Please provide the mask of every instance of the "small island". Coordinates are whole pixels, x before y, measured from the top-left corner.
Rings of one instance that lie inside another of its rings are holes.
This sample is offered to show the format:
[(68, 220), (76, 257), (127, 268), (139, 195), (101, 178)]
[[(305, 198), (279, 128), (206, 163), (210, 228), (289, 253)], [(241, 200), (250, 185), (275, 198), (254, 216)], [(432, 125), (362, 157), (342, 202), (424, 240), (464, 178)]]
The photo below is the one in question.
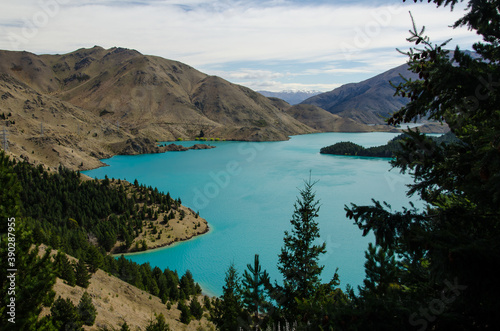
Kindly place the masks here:
[(378, 157), (388, 158), (392, 158), (395, 152), (400, 151), (401, 147), (400, 143), (404, 137), (404, 134), (399, 135), (391, 140), (385, 145), (367, 148), (352, 142), (341, 142), (325, 147), (321, 148), (320, 153), (324, 154), (355, 156)]
[(216, 147), (212, 145), (202, 144), (196, 144), (190, 147), (186, 147), (184, 146), (171, 143), (171, 144), (166, 145), (162, 145), (158, 146), (165, 151), (183, 151), (194, 150), (211, 149)]
[[(366, 148), (352, 142), (340, 142), (320, 149), (321, 154), (343, 155), (350, 156), (379, 157), (384, 158), (393, 158), (398, 152), (402, 151), (402, 145), (407, 134), (405, 133), (397, 136), (384, 145)], [(438, 137), (431, 137), (429, 138), (438, 144), (442, 143), (447, 144), (458, 140), (454, 134), (450, 132)]]

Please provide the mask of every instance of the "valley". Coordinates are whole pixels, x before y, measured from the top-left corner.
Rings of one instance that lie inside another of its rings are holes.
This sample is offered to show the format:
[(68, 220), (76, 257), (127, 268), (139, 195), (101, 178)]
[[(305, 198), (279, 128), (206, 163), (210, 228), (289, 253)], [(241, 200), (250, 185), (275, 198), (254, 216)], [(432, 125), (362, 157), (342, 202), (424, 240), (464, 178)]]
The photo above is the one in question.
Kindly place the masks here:
[[(119, 48), (106, 49), (97, 46), (60, 55), (38, 55), (27, 52), (0, 51), (0, 116), (5, 119), (3, 128), (8, 146), (7, 150), (14, 156), (36, 165), (41, 164), (54, 168), (60, 164), (73, 170), (85, 170), (103, 166), (101, 159), (120, 154), (137, 154), (165, 152), (156, 146), (156, 141), (194, 140), (202, 131), (207, 138), (226, 140), (251, 141), (272, 141), (287, 140), (292, 135), (322, 132), (352, 132), (397, 131), (385, 125), (379, 118), (360, 106), (357, 112), (367, 113), (360, 117), (341, 109), (333, 112), (330, 103), (321, 103), (328, 93), (320, 94), (295, 106), (277, 98), (268, 98), (243, 86), (231, 83), (219, 77), (207, 75), (183, 63), (154, 56), (144, 55), (134, 50)], [(398, 98), (392, 103), (385, 97), (382, 108), (392, 111), (403, 102)]]

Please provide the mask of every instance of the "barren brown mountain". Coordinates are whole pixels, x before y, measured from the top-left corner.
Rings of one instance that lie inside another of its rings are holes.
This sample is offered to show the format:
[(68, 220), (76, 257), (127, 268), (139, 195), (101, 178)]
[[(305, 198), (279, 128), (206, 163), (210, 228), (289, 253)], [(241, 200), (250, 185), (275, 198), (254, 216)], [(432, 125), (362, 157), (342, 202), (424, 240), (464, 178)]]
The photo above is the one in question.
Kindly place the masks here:
[[(292, 106), (278, 99), (266, 97), (245, 87), (231, 83), (219, 77), (207, 75), (183, 63), (154, 56), (144, 55), (134, 50), (119, 48), (106, 49), (96, 46), (90, 49), (81, 49), (64, 55), (37, 55), (27, 52), (0, 51), (0, 115), (5, 121), (5, 132), (8, 138), (9, 150), (16, 156), (53, 167), (60, 164), (73, 169), (88, 169), (102, 165), (99, 159), (122, 153), (137, 153), (162, 152), (155, 147), (155, 141), (166, 141), (180, 139), (193, 139), (202, 131), (206, 137), (233, 140), (265, 141), (286, 140), (291, 135), (328, 131), (373, 131), (374, 128), (335, 116), (327, 115), (322, 109), (303, 106)], [(123, 146), (123, 150), (117, 150), (117, 146)]]

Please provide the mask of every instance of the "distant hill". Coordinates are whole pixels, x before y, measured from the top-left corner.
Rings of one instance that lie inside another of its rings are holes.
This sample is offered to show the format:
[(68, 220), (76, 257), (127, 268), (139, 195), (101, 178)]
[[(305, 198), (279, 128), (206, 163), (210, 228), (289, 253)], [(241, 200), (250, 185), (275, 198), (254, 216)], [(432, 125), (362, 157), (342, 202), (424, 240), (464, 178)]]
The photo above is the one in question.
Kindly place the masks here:
[(300, 104), (289, 107), (285, 112), (299, 121), (321, 132), (361, 132), (382, 131), (386, 131), (390, 128), (386, 126), (369, 126), (348, 118), (344, 118), (338, 115), (330, 113), (323, 109), (313, 105)]
[(394, 96), (395, 89), (389, 84), (391, 82), (396, 85), (403, 81), (403, 77), (416, 79), (418, 76), (408, 70), (408, 65), (404, 64), (364, 81), (357, 83), (352, 83), (344, 85), (331, 91), (314, 96), (302, 102), (304, 104), (314, 105), (322, 108), (333, 114), (352, 119), (358, 122), (366, 124), (384, 124), (384, 118), (386, 118), (392, 113), (398, 110), (407, 103), (410, 99)]
[(280, 92), (262, 91), (256, 91), (267, 97), (272, 97), (279, 98), (283, 100), (292, 105), (296, 105), (309, 98), (316, 95), (323, 93), (319, 91), (315, 91), (297, 90), (299, 91), (291, 90), (285, 90)]

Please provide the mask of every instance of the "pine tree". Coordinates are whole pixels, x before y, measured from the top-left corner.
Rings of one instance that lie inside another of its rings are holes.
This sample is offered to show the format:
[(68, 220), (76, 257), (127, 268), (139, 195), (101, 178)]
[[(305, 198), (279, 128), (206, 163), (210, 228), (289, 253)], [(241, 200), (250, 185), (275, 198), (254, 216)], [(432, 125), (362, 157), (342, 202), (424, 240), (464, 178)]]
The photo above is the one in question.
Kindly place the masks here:
[(100, 253), (98, 248), (92, 245), (89, 245), (89, 247), (87, 251), (86, 262), (88, 264), (90, 273), (95, 273), (98, 269), (102, 267), (103, 263), (103, 258), (101, 253)]
[(265, 310), (267, 304), (264, 293), (264, 289), (270, 287), (270, 280), (267, 271), (262, 271), (262, 268), (259, 262), (259, 255), (256, 253), (254, 260), (254, 265), (248, 264), (243, 276), (242, 285), (242, 295), (243, 303), (246, 308), (253, 316), (255, 325), (257, 325), (259, 321), (259, 313)]
[(178, 309), (181, 311), (180, 319), (181, 323), (188, 324), (190, 323), (191, 319), (191, 315), (189, 307), (182, 301), (183, 300), (179, 301), (177, 308)]
[(169, 326), (166, 322), (164, 315), (160, 313), (160, 314), (156, 316), (156, 320), (155, 321), (151, 320), (145, 330), (148, 331), (170, 331), (170, 327)]
[(216, 299), (213, 310), (211, 312), (211, 320), (221, 331), (230, 331), (237, 330), (242, 325), (241, 320), (242, 322), (243, 311), (238, 272), (232, 263), (226, 273), (225, 280), (225, 284), (223, 287), (223, 293), (221, 297)]
[(21, 206), (20, 195), (22, 189), (20, 184), (7, 156), (5, 155), (4, 151), (0, 151), (0, 224), (0, 234), (4, 234), (7, 233), (8, 223), (8, 219), (21, 215), (19, 214)]
[(79, 317), (77, 309), (68, 297), (66, 300), (59, 297), (54, 303), (51, 309), (51, 314), (53, 323), (57, 328), (59, 330), (64, 331), (68, 330), (77, 331), (83, 330), (81, 321)]
[(121, 326), (120, 331), (130, 331), (130, 329), (127, 323), (126, 322), (125, 320), (124, 322)]
[(377, 249), (371, 242), (365, 255), (366, 259), (365, 266), (365, 270), (366, 276), (364, 280), (364, 287), (361, 291), (371, 295), (382, 296), (386, 295), (390, 290), (392, 288), (397, 288), (399, 285), (399, 279), (401, 271), (398, 266), (394, 254), (391, 250), (385, 250), (380, 247)]
[(203, 309), (196, 296), (193, 296), (191, 301), (190, 304), (189, 309), (192, 316), (194, 316), (195, 319), (200, 320), (203, 315)]
[(291, 220), (292, 228), (291, 234), (285, 230), (284, 245), (279, 256), (278, 268), (283, 276), (283, 286), (278, 286), (276, 292), (280, 294), (278, 299), (285, 311), (285, 317), (289, 320), (295, 320), (303, 317), (297, 306), (297, 300), (305, 300), (312, 297), (320, 284), (320, 275), (324, 267), (318, 264), (319, 255), (326, 252), (326, 246), (324, 243), (320, 245), (314, 243), (319, 237), (319, 230), (318, 223), (314, 220), (318, 216), (319, 208), (319, 202), (315, 198), (315, 194), (312, 189), (315, 184), (310, 178), (305, 184), (305, 188), (300, 191), (300, 196), (294, 205), (295, 209)]
[(77, 307), (78, 313), (80, 319), (84, 325), (91, 326), (93, 325), (97, 315), (97, 311), (95, 307), (92, 302), (92, 299), (86, 290), (83, 294)]
[[(406, 80), (396, 86), (397, 95), (410, 98), (408, 104), (389, 118), (388, 123), (394, 125), (411, 122), (423, 118), (445, 122), (458, 140), (449, 144), (437, 143), (417, 130), (410, 130), (392, 164), (403, 173), (411, 173), (414, 182), (409, 188), (408, 195), (418, 195), (426, 205), (426, 209), (418, 210), (412, 205), (401, 212), (393, 211), (389, 205), (376, 202), (370, 206), (353, 205), (346, 209), (348, 217), (354, 220), (364, 235), (374, 232), (376, 244), (385, 250), (392, 249), (402, 260), (404, 271), (401, 276), (399, 298), (400, 309), (390, 309), (384, 317), (380, 308), (388, 302), (383, 300), (371, 305), (371, 312), (385, 321), (399, 319), (421, 329), (446, 330), (466, 330), (499, 329), (500, 323), (496, 315), (500, 308), (498, 274), (491, 266), (499, 264), (500, 258), (500, 125), (499, 107), (500, 93), (498, 86), (500, 79), (500, 5), (498, 1), (470, 0), (463, 16), (453, 24), (454, 28), (465, 26), (479, 35), (482, 40), (473, 45), (475, 55), (457, 48), (452, 52), (447, 49), (447, 42), (435, 45), (414, 22), (408, 41), (414, 44), (407, 52), (409, 69), (420, 79)], [(454, 6), (459, 0), (445, 1), (431, 0), (438, 6)], [(384, 271), (376, 271), (380, 275), (391, 275), (392, 263), (385, 263)], [(376, 286), (369, 290), (380, 297), (383, 287)], [(430, 310), (441, 314), (430, 314), (426, 308), (431, 304), (439, 304)], [(390, 287), (386, 287), (385, 297), (395, 290)]]
[[(20, 217), (21, 206), (20, 202), (21, 186), (11, 164), (3, 151), (0, 151), (0, 269), (0, 324), (4, 330), (35, 330), (42, 326), (38, 323), (46, 323), (46, 319), (37, 322), (42, 305), (50, 306), (55, 294), (52, 290), (55, 280), (55, 275), (48, 251), (40, 258), (38, 247), (32, 247), (33, 243), (30, 232), (24, 218)], [(15, 261), (9, 258), (9, 238), (6, 232), (9, 222), (15, 230), (15, 242), (16, 252)], [(15, 277), (15, 324), (8, 321), (12, 316), (9, 306), (12, 295), (7, 294), (12, 290), (9, 276)], [(14, 268), (19, 271), (14, 274), (6, 270)]]
[(91, 277), (85, 264), (81, 258), (76, 265), (75, 270), (76, 283), (77, 285), (82, 287), (87, 288), (90, 283), (90, 277)]
[(54, 264), (56, 271), (57, 276), (66, 281), (67, 284), (71, 286), (76, 286), (76, 278), (74, 268), (72, 264), (69, 260), (65, 253), (59, 250), (54, 259)]
[(190, 270), (186, 270), (186, 272), (181, 278), (179, 284), (180, 290), (183, 291), (187, 296), (197, 294), (196, 291), (195, 285), (192, 273), (191, 274)]

